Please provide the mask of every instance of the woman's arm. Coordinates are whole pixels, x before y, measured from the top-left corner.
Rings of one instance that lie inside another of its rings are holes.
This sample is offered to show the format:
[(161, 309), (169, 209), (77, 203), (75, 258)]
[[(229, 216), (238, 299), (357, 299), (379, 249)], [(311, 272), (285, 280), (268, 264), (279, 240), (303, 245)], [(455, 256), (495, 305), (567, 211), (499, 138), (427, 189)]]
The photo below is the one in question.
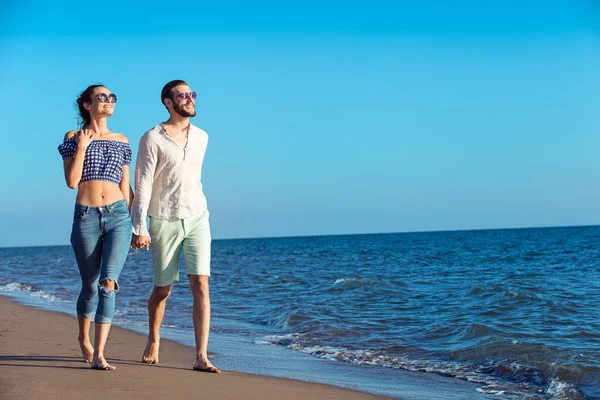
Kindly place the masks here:
[(129, 206), (129, 210), (131, 213), (131, 207), (133, 203), (133, 201), (135, 197), (133, 190), (130, 183), (129, 189), (130, 197), (130, 201), (128, 205)]
[(74, 157), (70, 157), (64, 158), (63, 164), (64, 168), (65, 179), (68, 187), (72, 189), (76, 189), (81, 179), (86, 149), (91, 142), (94, 135), (93, 131), (86, 129), (79, 131), (70, 131), (65, 135), (65, 139), (69, 139), (74, 138), (77, 146)]
[(122, 176), (121, 180), (119, 184), (120, 189), (126, 201), (128, 207), (131, 212), (131, 205), (134, 197), (133, 195), (133, 191), (131, 188), (130, 169), (131, 157), (131, 151), (128, 140), (126, 136), (118, 133), (118, 141), (127, 144), (124, 150), (124, 158), (122, 166)]
[(130, 208), (132, 199), (133, 199), (132, 192), (130, 184), (130, 169), (128, 164), (125, 164), (121, 167), (123, 168), (122, 173), (122, 177), (119, 185), (120, 189), (123, 194), (127, 204), (128, 208)]

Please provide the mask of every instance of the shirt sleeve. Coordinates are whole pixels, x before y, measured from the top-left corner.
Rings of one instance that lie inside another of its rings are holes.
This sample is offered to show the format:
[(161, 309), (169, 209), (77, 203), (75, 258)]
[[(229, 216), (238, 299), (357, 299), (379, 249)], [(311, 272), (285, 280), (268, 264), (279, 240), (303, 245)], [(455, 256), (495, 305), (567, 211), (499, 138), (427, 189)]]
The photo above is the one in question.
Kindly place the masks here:
[(77, 148), (77, 146), (74, 139), (65, 139), (63, 143), (58, 146), (58, 150), (62, 157), (65, 158), (71, 158), (75, 156)]
[(136, 161), (135, 176), (135, 195), (131, 210), (131, 217), (133, 229), (133, 233), (139, 236), (149, 236), (148, 228), (146, 219), (151, 198), (155, 172), (158, 160), (156, 143), (153, 142), (149, 133), (146, 133), (141, 139)]
[(131, 163), (132, 159), (132, 153), (131, 149), (128, 144), (124, 144), (124, 154), (123, 165), (128, 165)]

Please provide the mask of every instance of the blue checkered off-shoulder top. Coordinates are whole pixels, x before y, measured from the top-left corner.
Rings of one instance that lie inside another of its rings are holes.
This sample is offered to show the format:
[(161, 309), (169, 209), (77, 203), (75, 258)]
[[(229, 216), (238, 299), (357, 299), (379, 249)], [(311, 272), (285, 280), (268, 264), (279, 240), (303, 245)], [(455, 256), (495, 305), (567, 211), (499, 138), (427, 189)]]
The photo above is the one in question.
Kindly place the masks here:
[[(82, 174), (80, 182), (96, 180), (113, 182), (119, 184), (122, 177), (123, 165), (131, 164), (132, 152), (128, 143), (121, 142), (113, 140), (93, 140), (89, 145), (86, 150)], [(74, 138), (64, 139), (64, 142), (57, 147), (63, 158), (74, 157), (77, 149), (77, 144)]]

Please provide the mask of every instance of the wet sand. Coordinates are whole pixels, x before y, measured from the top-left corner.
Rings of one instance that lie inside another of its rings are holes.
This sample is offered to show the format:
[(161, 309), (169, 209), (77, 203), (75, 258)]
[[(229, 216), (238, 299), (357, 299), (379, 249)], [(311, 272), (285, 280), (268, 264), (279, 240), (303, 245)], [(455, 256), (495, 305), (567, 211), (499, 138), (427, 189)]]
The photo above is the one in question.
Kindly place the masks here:
[(73, 400), (86, 399), (123, 399), (168, 400), (197, 398), (205, 400), (230, 399), (256, 400), (261, 399), (338, 399), (351, 400), (384, 399), (384, 397), (326, 385), (286, 379), (224, 371), (220, 374), (197, 373), (191, 369), (194, 355), (193, 349), (167, 340), (162, 340), (160, 365), (149, 365), (139, 362), (146, 342), (144, 335), (117, 327), (111, 329), (106, 351), (107, 360), (118, 369), (114, 371), (93, 371), (82, 359), (77, 340), (77, 323), (75, 318), (62, 313), (36, 309), (18, 304), (0, 295), (0, 399), (19, 399)]

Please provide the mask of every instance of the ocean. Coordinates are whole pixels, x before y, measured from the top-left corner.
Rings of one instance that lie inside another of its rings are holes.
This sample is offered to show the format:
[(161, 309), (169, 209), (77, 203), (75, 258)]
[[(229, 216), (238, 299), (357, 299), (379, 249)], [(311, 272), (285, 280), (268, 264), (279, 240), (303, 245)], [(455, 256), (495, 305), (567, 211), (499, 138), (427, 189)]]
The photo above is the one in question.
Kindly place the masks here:
[[(417, 399), (397, 388), (407, 371), (423, 377), (438, 376), (455, 383), (470, 382), (474, 389), (460, 398), (489, 399), (600, 399), (600, 226), (579, 227), (464, 231), (223, 240), (213, 240), (211, 285), (212, 321), (209, 349), (214, 364), (225, 369), (316, 381), (383, 394)], [(74, 314), (80, 279), (71, 246), (0, 248), (0, 293), (32, 306)], [(151, 253), (132, 249), (119, 281), (120, 286), (115, 325), (146, 333), (147, 323), (146, 301), (152, 288)], [(191, 298), (184, 268), (170, 298), (161, 336), (193, 346)]]

